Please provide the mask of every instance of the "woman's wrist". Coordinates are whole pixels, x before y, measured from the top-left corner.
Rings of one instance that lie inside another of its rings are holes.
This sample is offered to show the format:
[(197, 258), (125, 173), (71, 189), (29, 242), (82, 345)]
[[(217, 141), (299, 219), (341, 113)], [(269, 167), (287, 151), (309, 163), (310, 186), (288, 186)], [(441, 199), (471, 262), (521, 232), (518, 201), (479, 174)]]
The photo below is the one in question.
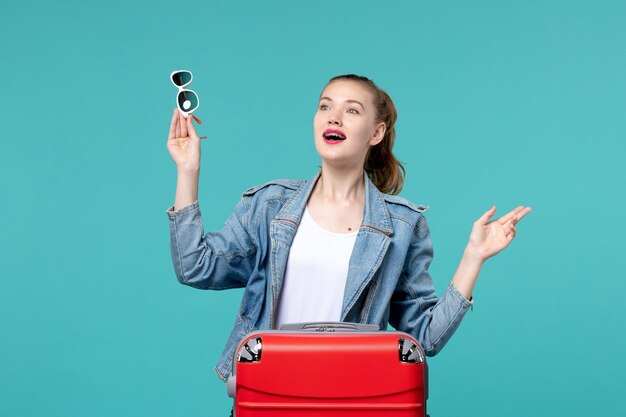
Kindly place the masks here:
[(464, 252), (461, 260), (453, 278), (453, 282), (458, 291), (465, 296), (467, 300), (471, 299), (474, 287), (481, 269), (484, 262), (484, 259), (479, 252), (474, 248), (469, 243)]
[(486, 259), (478, 249), (474, 247), (471, 243), (468, 243), (464, 250), (463, 257), (467, 262), (480, 267), (484, 263)]
[(194, 202), (198, 199), (198, 195), (199, 171), (187, 171), (183, 170), (178, 172), (177, 185), (176, 190), (174, 210), (178, 210)]
[(177, 171), (179, 178), (180, 176), (189, 177), (194, 176), (198, 176), (200, 171), (200, 166), (195, 166), (191, 165), (193, 166), (177, 166)]

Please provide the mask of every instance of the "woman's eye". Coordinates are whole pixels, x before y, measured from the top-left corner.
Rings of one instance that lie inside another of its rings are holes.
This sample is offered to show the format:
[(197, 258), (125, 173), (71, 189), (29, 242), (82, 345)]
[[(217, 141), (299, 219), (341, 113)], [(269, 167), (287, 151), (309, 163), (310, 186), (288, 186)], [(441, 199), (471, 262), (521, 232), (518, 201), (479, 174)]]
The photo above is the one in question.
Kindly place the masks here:
[[(354, 108), (350, 108), (349, 110), (348, 108), (348, 112), (351, 112), (353, 114), (360, 114), (358, 110)], [(328, 106), (324, 104), (321, 104), (319, 107), (320, 110), (324, 110), (328, 109)]]

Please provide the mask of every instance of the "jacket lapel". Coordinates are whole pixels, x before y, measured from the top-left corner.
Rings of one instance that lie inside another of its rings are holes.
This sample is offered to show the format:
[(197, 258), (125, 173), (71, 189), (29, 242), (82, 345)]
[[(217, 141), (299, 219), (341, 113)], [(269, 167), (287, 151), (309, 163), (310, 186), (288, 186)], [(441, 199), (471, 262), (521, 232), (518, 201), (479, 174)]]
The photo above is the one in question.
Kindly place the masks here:
[(296, 190), (292, 196), (283, 206), (275, 218), (271, 221), (270, 228), (271, 250), (271, 263), (270, 267), (271, 271), (271, 277), (270, 298), (271, 302), (270, 315), (270, 328), (274, 330), (275, 316), (275, 311), (284, 278), (287, 263), (291, 246), (307, 202), (315, 184), (321, 173), (321, 169), (310, 181), (303, 181), (302, 185)]
[(384, 258), (390, 242), (393, 231), (390, 216), (382, 194), (371, 181), (364, 170), (365, 192), (365, 203), (363, 219), (350, 259), (341, 315), (341, 321), (345, 320), (348, 313), (368, 284)]

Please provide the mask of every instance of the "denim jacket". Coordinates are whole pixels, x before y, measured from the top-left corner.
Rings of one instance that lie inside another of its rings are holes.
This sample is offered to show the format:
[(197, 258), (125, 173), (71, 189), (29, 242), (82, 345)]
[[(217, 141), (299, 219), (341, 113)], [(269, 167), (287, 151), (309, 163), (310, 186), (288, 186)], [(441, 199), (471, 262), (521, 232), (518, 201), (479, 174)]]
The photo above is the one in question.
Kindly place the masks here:
[[(239, 341), (249, 332), (274, 328), (275, 313), (291, 245), (309, 197), (321, 171), (309, 180), (275, 180), (247, 189), (222, 229), (204, 234), (201, 212), (197, 201), (176, 211), (171, 206), (166, 212), (169, 218), (171, 255), (178, 282), (200, 289), (221, 290), (232, 288), (245, 288), (235, 323), (215, 370), (225, 382), (232, 370), (234, 352)], [(450, 283), (441, 298), (437, 297), (428, 268), (433, 258), (433, 249), (424, 212), (429, 207), (414, 204), (401, 197), (380, 193), (364, 171), (365, 201), (363, 218), (351, 256), (341, 312), (341, 321), (377, 324), (384, 330), (389, 324), (398, 330), (412, 335), (419, 341), (428, 356), (437, 354), (449, 339), (472, 304)]]

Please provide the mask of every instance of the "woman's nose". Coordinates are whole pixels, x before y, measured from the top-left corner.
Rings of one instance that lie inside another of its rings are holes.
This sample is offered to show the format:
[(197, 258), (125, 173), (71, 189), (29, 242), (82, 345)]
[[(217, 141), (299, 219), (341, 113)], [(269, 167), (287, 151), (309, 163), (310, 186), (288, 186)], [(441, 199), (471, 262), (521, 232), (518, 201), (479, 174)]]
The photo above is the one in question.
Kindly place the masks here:
[(340, 125), (341, 123), (341, 122), (340, 118), (335, 115), (336, 114), (331, 114), (328, 121), (330, 125), (331, 124), (335, 124)]

